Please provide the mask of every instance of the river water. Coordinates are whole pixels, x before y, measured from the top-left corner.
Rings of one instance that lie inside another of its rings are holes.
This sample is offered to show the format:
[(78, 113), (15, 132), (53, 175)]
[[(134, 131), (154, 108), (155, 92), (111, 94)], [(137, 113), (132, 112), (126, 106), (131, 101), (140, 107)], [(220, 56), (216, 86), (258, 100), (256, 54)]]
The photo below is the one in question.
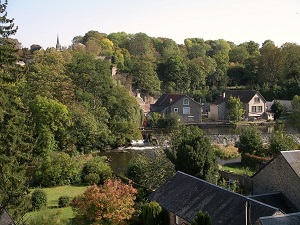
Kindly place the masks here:
[[(142, 154), (148, 157), (155, 157), (155, 152), (163, 149), (153, 146), (149, 146), (149, 143), (144, 146), (138, 146), (119, 149), (115, 149), (99, 153), (102, 156), (107, 156), (110, 161), (109, 163), (114, 172), (118, 174), (122, 174), (126, 175), (127, 168), (130, 161), (133, 157), (139, 154)], [(226, 144), (225, 141), (234, 143), (237, 140), (238, 136), (241, 132), (246, 126), (235, 127), (231, 126), (219, 126), (217, 127), (211, 127), (203, 128), (206, 134), (208, 134), (211, 140), (216, 143), (222, 144)], [(266, 142), (269, 135), (275, 130), (275, 126), (262, 126), (258, 125), (257, 128), (261, 131), (263, 139)], [(285, 132), (292, 135), (299, 136), (296, 130), (289, 126), (285, 126)], [(153, 133), (161, 134), (166, 132), (161, 130), (157, 130)]]

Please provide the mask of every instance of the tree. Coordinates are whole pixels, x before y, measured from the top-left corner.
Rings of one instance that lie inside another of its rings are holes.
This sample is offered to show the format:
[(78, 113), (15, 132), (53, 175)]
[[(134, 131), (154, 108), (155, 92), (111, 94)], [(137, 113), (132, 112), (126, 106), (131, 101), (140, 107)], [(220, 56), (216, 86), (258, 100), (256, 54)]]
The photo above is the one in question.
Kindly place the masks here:
[(142, 210), (142, 221), (144, 225), (163, 225), (163, 218), (162, 218), (164, 215), (162, 207), (156, 202), (152, 201), (143, 205)]
[(160, 92), (160, 81), (157, 75), (156, 70), (155, 64), (150, 61), (142, 60), (136, 60), (133, 64), (133, 68), (131, 72), (133, 77), (133, 87), (137, 89), (141, 94), (146, 95), (150, 95), (154, 96), (159, 94)]
[(195, 217), (192, 222), (191, 225), (212, 225), (212, 223), (210, 215), (206, 212), (204, 213), (200, 210)]
[(229, 119), (235, 122), (239, 121), (241, 120), (243, 115), (245, 112), (244, 108), (243, 110), (243, 105), (239, 98), (237, 98), (230, 96), (227, 102), (226, 103), (226, 107), (228, 111), (228, 115)]
[(299, 148), (299, 145), (293, 137), (289, 135), (284, 133), (282, 129), (281, 129), (277, 131), (276, 131), (271, 135), (270, 140), (270, 145), (269, 149), (272, 154), (275, 155), (279, 153), (281, 151), (294, 150)]
[(8, 19), (6, 10), (8, 2), (5, 0), (3, 4), (0, 0), (0, 203), (0, 212), (6, 207), (16, 222), (19, 221), (26, 212), (25, 204), (28, 185), (28, 178), (25, 176), (26, 172), (26, 165), (31, 158), (32, 141), (31, 128), (31, 117), (28, 108), (24, 105), (22, 92), (24, 83), (24, 71), (16, 65), (17, 57), (16, 53), (17, 51), (15, 43), (9, 39), (9, 36), (15, 34), (17, 30), (14, 26), (13, 19)]
[(295, 95), (292, 101), (292, 110), (291, 110), (292, 112), (290, 116), (290, 119), (289, 120), (292, 125), (299, 130), (300, 130), (300, 122), (299, 124), (300, 118), (300, 96), (296, 95), (296, 97)]
[(262, 149), (263, 143), (260, 132), (258, 131), (256, 127), (252, 126), (249, 126), (244, 129), (239, 137), (239, 140), (237, 144), (238, 148), (238, 150), (240, 153), (244, 153), (255, 154), (256, 151), (258, 151)]
[(174, 166), (166, 156), (164, 153), (157, 152), (154, 158), (150, 158), (146, 156), (140, 154), (135, 157), (130, 161), (128, 166), (127, 173), (128, 178), (132, 179), (134, 182), (147, 187), (150, 189), (155, 189), (161, 185), (174, 174), (175, 171)]
[(74, 211), (75, 215), (75, 219), (90, 224), (113, 225), (124, 224), (124, 221), (130, 219), (135, 210), (134, 207), (134, 201), (136, 197), (137, 190), (133, 188), (131, 184), (124, 184), (119, 180), (108, 180), (101, 186), (94, 185), (87, 188), (85, 192), (74, 199), (72, 203), (72, 207)]
[(218, 173), (218, 168), (216, 158), (209, 138), (205, 135), (201, 129), (195, 126), (182, 126), (177, 130), (173, 131), (171, 135), (171, 147), (165, 151), (167, 151), (167, 155), (174, 164), (175, 166), (175, 171), (179, 170), (189, 174), (211, 182), (214, 182)]
[(280, 102), (275, 100), (271, 107), (271, 109), (274, 114), (274, 120), (278, 120), (283, 112), (284, 112), (284, 108)]

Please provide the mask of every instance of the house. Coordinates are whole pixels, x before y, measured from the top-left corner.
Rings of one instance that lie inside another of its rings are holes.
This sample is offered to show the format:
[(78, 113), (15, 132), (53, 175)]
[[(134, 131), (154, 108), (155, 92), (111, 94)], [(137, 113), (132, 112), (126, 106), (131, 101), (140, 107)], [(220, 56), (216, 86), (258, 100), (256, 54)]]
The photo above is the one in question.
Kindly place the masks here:
[(280, 192), (296, 207), (297, 211), (300, 211), (300, 150), (293, 150), (289, 151), (281, 151), (276, 157), (271, 160), (251, 177), (252, 183), (252, 194), (256, 195), (261, 194), (265, 194), (269, 193)]
[(252, 224), (257, 221), (262, 217), (279, 215), (283, 215), (281, 209), (258, 201), (254, 199), (235, 193), (195, 177), (179, 171), (154, 192), (150, 194), (148, 198), (149, 200), (158, 202), (161, 206), (169, 212), (169, 217), (170, 225), (179, 224), (191, 224), (194, 218), (199, 211), (208, 212), (212, 220), (212, 224), (225, 225), (235, 225)]
[(172, 113), (176, 113), (180, 115), (180, 119), (182, 123), (200, 123), (202, 122), (201, 111), (201, 104), (197, 102), (188, 96), (184, 94), (163, 94), (154, 104), (150, 104), (150, 115), (155, 112), (161, 114), (168, 115)]
[(256, 119), (261, 118), (265, 116), (266, 108), (266, 101), (262, 95), (257, 91), (251, 90), (228, 90), (223, 92), (222, 96), (219, 97), (215, 102), (211, 104), (210, 109), (210, 118), (214, 119), (215, 120), (229, 120), (227, 112), (226, 103), (230, 97), (231, 96), (237, 98), (239, 98), (243, 105), (244, 111), (245, 109), (244, 118), (247, 119)]
[(9, 214), (6, 210), (7, 209), (4, 209), (0, 207), (0, 225), (15, 225), (15, 223)]

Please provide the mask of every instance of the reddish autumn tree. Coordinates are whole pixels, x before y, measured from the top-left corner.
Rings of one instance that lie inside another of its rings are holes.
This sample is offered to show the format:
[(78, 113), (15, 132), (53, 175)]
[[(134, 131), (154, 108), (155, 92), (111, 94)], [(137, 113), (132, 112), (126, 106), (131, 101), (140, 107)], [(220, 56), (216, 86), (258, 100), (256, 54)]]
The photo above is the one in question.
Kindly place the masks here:
[(73, 210), (75, 213), (75, 218), (78, 222), (82, 221), (83, 224), (104, 225), (121, 225), (126, 224), (126, 220), (130, 219), (135, 210), (134, 207), (134, 201), (136, 197), (137, 190), (133, 188), (131, 184), (123, 184), (120, 180), (116, 179), (117, 180), (107, 180), (104, 184), (100, 186), (94, 185), (88, 187), (84, 193), (73, 200), (72, 204)]

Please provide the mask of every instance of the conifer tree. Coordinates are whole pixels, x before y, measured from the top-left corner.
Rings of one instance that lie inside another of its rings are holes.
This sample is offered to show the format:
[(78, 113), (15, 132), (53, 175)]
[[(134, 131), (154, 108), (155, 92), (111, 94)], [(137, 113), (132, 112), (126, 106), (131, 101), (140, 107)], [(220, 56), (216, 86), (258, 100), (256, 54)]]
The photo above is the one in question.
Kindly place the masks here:
[(17, 30), (14, 26), (13, 19), (8, 19), (6, 9), (8, 4), (7, 0), (3, 4), (0, 0), (0, 204), (0, 215), (2, 209), (5, 208), (9, 211), (12, 217), (17, 221), (25, 214), (23, 205), (27, 188), (27, 181), (25, 175), (25, 168), (30, 157), (31, 141), (31, 133), (28, 125), (30, 124), (30, 117), (27, 108), (23, 105), (21, 90), (23, 73), (16, 64), (17, 58), (15, 44), (8, 36), (15, 34)]

